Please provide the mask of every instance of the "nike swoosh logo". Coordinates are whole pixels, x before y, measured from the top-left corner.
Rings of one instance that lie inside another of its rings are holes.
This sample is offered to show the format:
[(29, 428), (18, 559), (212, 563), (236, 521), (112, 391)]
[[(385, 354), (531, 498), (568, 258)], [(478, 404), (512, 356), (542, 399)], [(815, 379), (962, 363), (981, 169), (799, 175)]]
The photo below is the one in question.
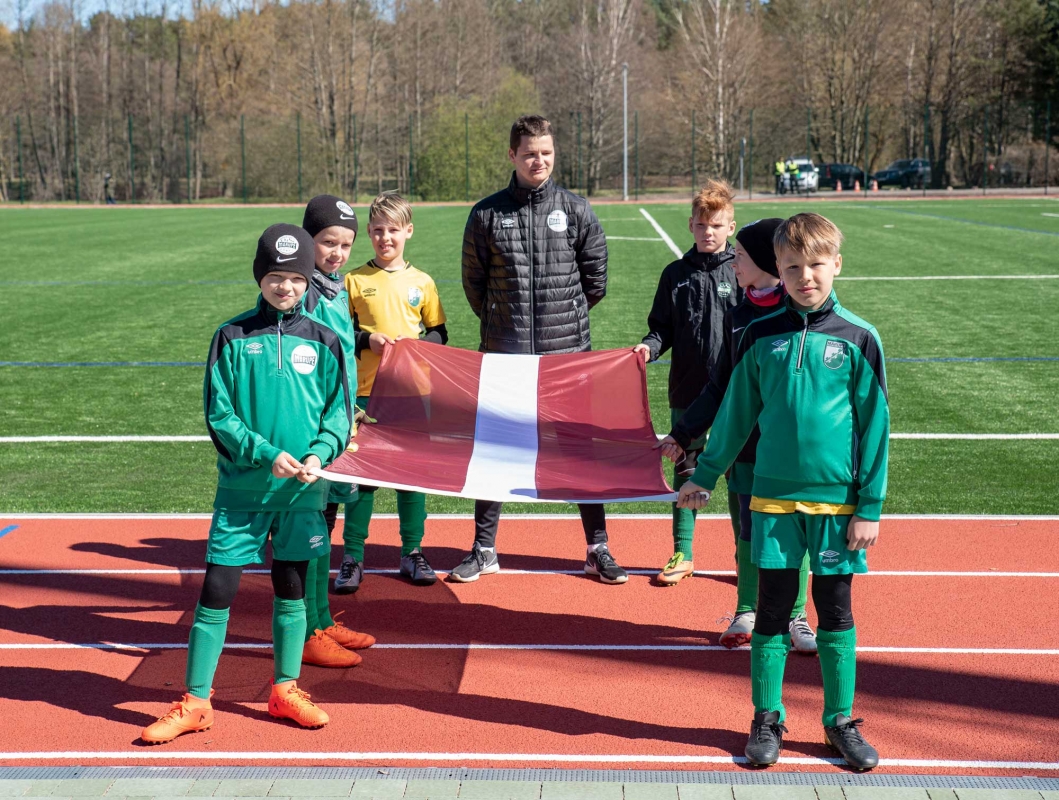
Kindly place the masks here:
[(296, 260), (296, 257), (289, 257), (291, 258), (282, 259), (278, 259), (277, 258), (276, 263), (285, 263), (291, 261)]
[(340, 219), (343, 220), (348, 220), (355, 219), (355, 217), (354, 216), (350, 216), (340, 215)]
[(743, 326), (743, 327), (733, 329), (731, 333), (735, 334), (744, 329), (747, 326)]
[(689, 281), (685, 281), (681, 283), (678, 283), (676, 288), (681, 288), (689, 285)]

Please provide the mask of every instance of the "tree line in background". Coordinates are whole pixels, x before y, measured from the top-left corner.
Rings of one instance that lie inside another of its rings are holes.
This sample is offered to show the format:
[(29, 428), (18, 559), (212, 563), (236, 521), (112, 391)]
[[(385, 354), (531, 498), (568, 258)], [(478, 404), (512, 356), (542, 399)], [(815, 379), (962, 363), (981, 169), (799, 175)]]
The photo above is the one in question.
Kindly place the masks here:
[(877, 169), (892, 158), (928, 158), (933, 186), (1042, 185), (1053, 110), (1059, 106), (1059, 0), (291, 0), (192, 0), (175, 15), (171, 0), (109, 0), (87, 19), (80, 0), (53, 0), (29, 11), (17, 0), (14, 29), (0, 28), (0, 199), (103, 201), (108, 192), (121, 202), (182, 201), (216, 198), (292, 200), (325, 190), (357, 197), (393, 187), (424, 200), (477, 199), (508, 181), (507, 128), (519, 113), (545, 113), (557, 129), (557, 180), (593, 196), (621, 183), (622, 65), (628, 63), (631, 157), (637, 191), (685, 188), (711, 174), (739, 181), (740, 169), (771, 185), (771, 162), (794, 154)]

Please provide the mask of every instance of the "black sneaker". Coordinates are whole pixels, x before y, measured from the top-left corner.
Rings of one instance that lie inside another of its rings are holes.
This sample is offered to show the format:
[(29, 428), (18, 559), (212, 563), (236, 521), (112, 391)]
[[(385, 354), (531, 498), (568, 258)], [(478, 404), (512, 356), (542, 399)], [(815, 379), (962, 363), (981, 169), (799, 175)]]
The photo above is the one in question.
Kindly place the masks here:
[(584, 572), (589, 575), (598, 576), (602, 583), (613, 585), (627, 583), (628, 575), (615, 561), (606, 544), (604, 544), (588, 552), (586, 562), (584, 566)]
[(754, 766), (771, 766), (777, 762), (782, 748), (782, 737), (787, 731), (786, 727), (779, 722), (780, 715), (778, 711), (756, 713), (752, 722), (749, 738), (744, 753), (749, 763)]
[(831, 749), (841, 755), (848, 765), (855, 770), (869, 770), (877, 766), (879, 761), (878, 751), (865, 740), (857, 727), (864, 721), (860, 719), (853, 719), (841, 714), (837, 717), (835, 726), (824, 726), (826, 744)]
[(338, 574), (334, 581), (334, 594), (349, 594), (354, 593), (358, 590), (363, 577), (362, 565), (349, 555), (344, 555)]
[(427, 586), (434, 584), (438, 578), (421, 551), (417, 548), (408, 555), (400, 558), (400, 574), (410, 580), (414, 585)]
[(457, 582), (472, 582), (477, 580), (480, 575), (486, 575), (498, 573), (500, 568), (495, 549), (483, 549), (477, 541), (473, 546), (471, 551), (457, 567), (450, 571), (449, 578)]

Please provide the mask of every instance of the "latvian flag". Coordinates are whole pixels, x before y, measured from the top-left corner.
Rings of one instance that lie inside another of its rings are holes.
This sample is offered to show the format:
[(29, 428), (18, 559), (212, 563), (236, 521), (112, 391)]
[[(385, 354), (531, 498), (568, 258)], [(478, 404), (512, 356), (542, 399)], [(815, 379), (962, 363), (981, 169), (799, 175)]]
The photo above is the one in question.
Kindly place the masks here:
[(495, 501), (608, 502), (675, 499), (664, 478), (649, 410), (643, 359), (630, 350), (543, 356), (486, 354), (407, 339), (385, 349), (366, 413), (376, 422), (360, 426), (356, 441), (360, 449), (346, 452), (320, 474), (331, 480)]

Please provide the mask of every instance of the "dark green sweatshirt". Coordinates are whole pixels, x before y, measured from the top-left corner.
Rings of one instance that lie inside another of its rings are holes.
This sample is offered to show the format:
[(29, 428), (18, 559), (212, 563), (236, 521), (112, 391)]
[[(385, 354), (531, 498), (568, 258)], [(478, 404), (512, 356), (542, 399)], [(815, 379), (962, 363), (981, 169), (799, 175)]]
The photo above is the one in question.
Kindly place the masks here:
[(710, 490), (734, 461), (757, 423), (761, 436), (757, 447), (753, 493), (758, 498), (855, 505), (857, 516), (878, 521), (886, 492), (889, 419), (882, 344), (874, 327), (842, 307), (833, 292), (823, 307), (815, 312), (799, 311), (788, 298), (782, 310), (748, 324), (738, 345), (735, 367), (708, 442), (691, 481)]
[(216, 331), (210, 348), (204, 384), (204, 403), (207, 428), (218, 453), (219, 478), (214, 508), (244, 511), (283, 510), (322, 510), (326, 504), (327, 481), (304, 484), (295, 478), (277, 479), (270, 472), (274, 460), (283, 450), (302, 461), (312, 453), (326, 466), (344, 450), (349, 440), (352, 415), (342, 344), (334, 330), (302, 313), (301, 305), (287, 312), (279, 312), (260, 298), (257, 307), (225, 323)]

